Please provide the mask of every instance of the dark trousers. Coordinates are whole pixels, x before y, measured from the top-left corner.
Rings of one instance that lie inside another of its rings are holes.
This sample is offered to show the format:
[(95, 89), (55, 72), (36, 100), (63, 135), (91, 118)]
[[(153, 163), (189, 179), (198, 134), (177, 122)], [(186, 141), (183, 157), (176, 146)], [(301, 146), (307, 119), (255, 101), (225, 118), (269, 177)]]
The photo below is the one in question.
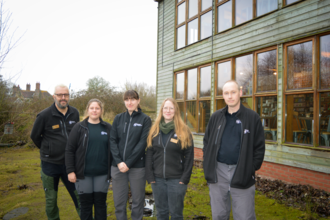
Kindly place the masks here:
[[(44, 169), (41, 170), (41, 178), (43, 183), (43, 187), (45, 192), (46, 202), (46, 214), (48, 218), (48, 220), (58, 220), (60, 219), (59, 214), (59, 209), (57, 205), (57, 200), (58, 188), (59, 180), (61, 179), (72, 199), (76, 208), (79, 216), (80, 214), (80, 206), (78, 198), (78, 195), (75, 189), (75, 185), (72, 183), (68, 181), (68, 176), (64, 165), (56, 165), (58, 164), (50, 165), (49, 163), (45, 166), (47, 166), (47, 174), (43, 173)], [(51, 169), (48, 168), (51, 167)]]
[(151, 184), (153, 192), (157, 213), (157, 220), (169, 220), (169, 212), (171, 216), (171, 220), (183, 220), (184, 197), (186, 193), (187, 185), (183, 184), (179, 184), (180, 180), (178, 179), (165, 179), (156, 177), (155, 180), (156, 183)]

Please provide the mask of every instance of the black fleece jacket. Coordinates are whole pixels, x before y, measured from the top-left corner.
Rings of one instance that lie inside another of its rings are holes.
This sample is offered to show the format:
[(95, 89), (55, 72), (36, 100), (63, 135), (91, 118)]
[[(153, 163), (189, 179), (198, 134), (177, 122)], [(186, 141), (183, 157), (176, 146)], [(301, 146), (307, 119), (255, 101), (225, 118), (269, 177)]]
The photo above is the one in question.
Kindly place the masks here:
[(155, 181), (155, 177), (161, 178), (178, 179), (185, 184), (189, 183), (193, 165), (194, 157), (194, 146), (192, 140), (192, 145), (187, 147), (186, 149), (182, 149), (180, 142), (177, 137), (173, 130), (166, 141), (166, 143), (164, 146), (162, 139), (162, 135), (160, 134), (153, 138), (152, 142), (152, 146), (147, 149), (146, 158), (146, 178), (149, 183)]
[[(255, 171), (260, 169), (264, 158), (265, 148), (264, 132), (259, 115), (252, 110), (245, 107), (241, 104), (236, 116), (241, 122), (241, 143), (239, 156), (236, 169), (230, 184), (231, 188), (236, 188), (245, 189), (251, 187), (255, 182)], [(212, 114), (207, 127), (203, 141), (204, 146), (203, 151), (203, 166), (205, 178), (208, 183), (215, 183), (218, 181), (216, 172), (218, 151), (221, 147), (220, 145), (223, 132), (225, 127), (226, 119), (225, 114), (227, 110), (228, 106), (219, 110)]]
[(56, 108), (55, 103), (54, 104), (40, 112), (37, 116), (30, 136), (32, 140), (35, 144), (40, 150), (40, 160), (55, 164), (64, 164), (65, 147), (71, 130), (75, 124), (79, 122), (79, 112), (74, 107), (68, 106), (68, 111), (67, 116), (64, 121), (63, 116)]
[[(69, 139), (66, 146), (65, 155), (65, 161), (66, 169), (67, 173), (75, 172), (77, 179), (84, 179), (85, 161), (86, 154), (88, 146), (89, 133), (88, 124), (88, 117), (85, 120), (76, 124), (73, 128), (70, 134)], [(111, 161), (110, 147), (110, 143), (108, 140), (108, 181), (111, 176), (111, 171), (110, 167)], [(101, 119), (101, 124), (107, 132), (108, 139), (110, 139), (111, 124), (107, 123)]]
[(116, 115), (115, 119), (114, 119), (111, 131), (110, 138), (111, 153), (113, 158), (112, 165), (115, 166), (123, 161), (130, 168), (140, 168), (145, 167), (145, 149), (147, 144), (146, 140), (151, 126), (151, 118), (143, 113), (139, 107), (138, 111), (133, 111), (131, 116), (127, 111), (123, 113)]

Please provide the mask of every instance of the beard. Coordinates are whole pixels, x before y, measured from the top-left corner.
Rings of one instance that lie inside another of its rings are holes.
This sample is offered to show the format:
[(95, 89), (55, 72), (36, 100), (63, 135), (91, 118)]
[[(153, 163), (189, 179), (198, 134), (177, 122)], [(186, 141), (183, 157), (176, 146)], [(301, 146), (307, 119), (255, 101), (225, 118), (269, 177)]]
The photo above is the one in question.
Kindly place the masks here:
[[(55, 99), (55, 102), (58, 107), (62, 109), (64, 109), (69, 105), (69, 101), (65, 100), (59, 100)], [(63, 105), (62, 106), (61, 101), (65, 101), (67, 103)]]

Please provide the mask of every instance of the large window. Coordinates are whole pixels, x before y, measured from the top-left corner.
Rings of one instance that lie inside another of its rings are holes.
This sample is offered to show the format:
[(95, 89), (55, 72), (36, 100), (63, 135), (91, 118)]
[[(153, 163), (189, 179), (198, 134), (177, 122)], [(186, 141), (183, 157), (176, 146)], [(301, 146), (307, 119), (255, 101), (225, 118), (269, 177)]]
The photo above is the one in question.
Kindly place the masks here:
[(205, 65), (199, 67), (176, 73), (175, 76), (175, 98), (178, 102), (183, 120), (185, 121), (192, 132), (199, 133), (204, 133), (211, 114), (210, 106), (211, 104), (210, 100), (211, 92), (211, 65)]
[(176, 13), (176, 49), (179, 49), (203, 39), (210, 37), (212, 34), (212, 18), (213, 20), (212, 11), (212, 0), (177, 0)]
[(277, 10), (278, 0), (217, 0), (217, 32), (221, 32), (226, 30), (237, 25), (244, 23), (254, 18), (276, 10)]
[[(284, 85), (285, 93), (285, 142), (289, 143), (319, 146), (329, 146), (330, 130), (330, 41), (330, 35), (328, 34), (290, 43), (284, 45), (285, 57), (284, 55), (285, 67), (284, 77), (285, 81)], [(315, 64), (313, 57), (319, 58)]]
[[(253, 53), (220, 61), (216, 63), (215, 98), (216, 109), (220, 109), (226, 106), (225, 102), (222, 95), (222, 88), (225, 82), (232, 79), (236, 80), (240, 86), (242, 91), (241, 103), (246, 107), (255, 110), (260, 116), (264, 130), (265, 137), (267, 141), (277, 141), (277, 62), (277, 51), (276, 46), (265, 50), (257, 51)], [(254, 70), (256, 70), (256, 74), (252, 74)]]

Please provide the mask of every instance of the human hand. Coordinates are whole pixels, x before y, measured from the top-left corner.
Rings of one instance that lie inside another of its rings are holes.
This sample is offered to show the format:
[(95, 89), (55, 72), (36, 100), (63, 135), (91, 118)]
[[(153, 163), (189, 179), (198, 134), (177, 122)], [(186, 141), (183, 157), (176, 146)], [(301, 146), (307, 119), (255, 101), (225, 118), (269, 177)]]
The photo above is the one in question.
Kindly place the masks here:
[(68, 180), (73, 183), (77, 182), (76, 181), (76, 174), (73, 172), (72, 172), (68, 174)]
[(183, 182), (179, 182), (179, 184), (185, 184)]
[(120, 172), (124, 173), (128, 171), (129, 169), (125, 163), (124, 162), (120, 162), (122, 163), (117, 164), (117, 166), (120, 171)]
[(157, 183), (154, 181), (152, 182), (150, 182), (150, 184)]

